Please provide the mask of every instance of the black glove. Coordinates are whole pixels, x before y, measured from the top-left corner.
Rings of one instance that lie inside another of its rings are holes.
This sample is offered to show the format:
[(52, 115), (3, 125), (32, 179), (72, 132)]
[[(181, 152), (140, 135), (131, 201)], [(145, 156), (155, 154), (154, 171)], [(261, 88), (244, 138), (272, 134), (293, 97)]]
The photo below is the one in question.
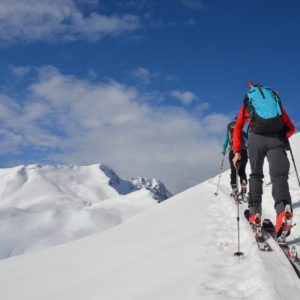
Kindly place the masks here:
[(225, 157), (226, 151), (223, 150), (222, 153), (223, 157), (224, 155)]

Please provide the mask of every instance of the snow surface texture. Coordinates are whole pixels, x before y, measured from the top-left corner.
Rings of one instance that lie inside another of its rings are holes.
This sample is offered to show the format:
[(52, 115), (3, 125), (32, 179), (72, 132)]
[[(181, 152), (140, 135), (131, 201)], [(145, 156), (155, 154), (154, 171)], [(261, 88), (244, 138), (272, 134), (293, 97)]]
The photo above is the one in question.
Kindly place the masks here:
[[(240, 222), (241, 238), (241, 249), (246, 255), (238, 259), (233, 255), (237, 248), (237, 207), (229, 196), (229, 172), (227, 171), (221, 176), (221, 184), (218, 196), (214, 196), (218, 176), (192, 188), (144, 211), (121, 224), (110, 229), (69, 243), (0, 261), (0, 283), (1, 299), (10, 300), (28, 299), (35, 300), (96, 300), (100, 299), (111, 300), (170, 300), (197, 300), (202, 299), (215, 300), (250, 299), (273, 300), (299, 300), (300, 282), (280, 248), (274, 246), (274, 251), (267, 253), (259, 252), (250, 227), (242, 217)], [(275, 216), (268, 175), (266, 176), (264, 186), (263, 212), (265, 217), (270, 217), (273, 221)], [(290, 184), (294, 204), (295, 222), (299, 224), (300, 192), (293, 167), (291, 165)], [(300, 138), (298, 134), (293, 140), (292, 145), (299, 170), (300, 168)], [(296, 226), (289, 240), (295, 239), (299, 251), (300, 227)]]
[(121, 223), (128, 218), (164, 200), (170, 195), (162, 183), (154, 179), (150, 180), (142, 178), (138, 179), (145, 184), (139, 184), (119, 178), (114, 171), (103, 165), (95, 165), (83, 167), (75, 166), (50, 166), (30, 165), (0, 170), (0, 259), (59, 244), (110, 228)]

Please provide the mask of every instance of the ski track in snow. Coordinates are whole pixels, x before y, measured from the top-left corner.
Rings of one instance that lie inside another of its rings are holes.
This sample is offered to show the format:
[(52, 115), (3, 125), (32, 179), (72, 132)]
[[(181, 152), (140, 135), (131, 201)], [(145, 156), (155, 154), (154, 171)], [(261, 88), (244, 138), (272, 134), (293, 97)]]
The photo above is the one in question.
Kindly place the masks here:
[[(272, 250), (271, 252), (263, 252), (258, 249), (251, 229), (247, 222), (243, 216), (243, 212), (247, 207), (247, 203), (241, 203), (240, 208), (241, 244), (241, 251), (243, 251), (246, 257), (242, 257), (240, 260), (254, 256), (252, 254), (258, 254), (259, 259), (258, 259), (252, 263), (263, 266), (261, 277), (254, 286), (258, 285), (258, 286), (266, 283), (269, 285), (267, 289), (274, 294), (272, 299), (298, 299), (298, 294), (300, 290), (300, 285), (299, 280), (292, 267), (283, 253), (276, 243), (272, 239), (268, 240)], [(220, 193), (216, 198), (220, 198), (220, 196), (230, 202), (235, 206), (233, 199), (229, 196), (231, 191), (228, 186), (221, 185), (219, 189)], [(255, 297), (262, 296), (261, 300), (266, 297), (265, 292), (260, 291)], [(229, 180), (228, 172), (224, 177)], [(272, 278), (271, 285), (268, 279), (266, 278)], [(209, 183), (216, 186), (211, 180)], [(249, 238), (250, 245), (246, 242)], [(279, 274), (279, 276), (272, 276), (275, 274)], [(245, 224), (247, 228), (243, 229)], [(237, 214), (235, 211), (235, 218)], [(248, 273), (249, 269), (245, 271)]]

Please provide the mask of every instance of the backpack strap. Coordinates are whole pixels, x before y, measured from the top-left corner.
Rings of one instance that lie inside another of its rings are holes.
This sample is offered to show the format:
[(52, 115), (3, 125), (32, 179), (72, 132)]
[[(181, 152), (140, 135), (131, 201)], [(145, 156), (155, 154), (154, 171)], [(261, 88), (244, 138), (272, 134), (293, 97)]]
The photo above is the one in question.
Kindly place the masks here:
[[(244, 99), (243, 115), (243, 119), (247, 119), (247, 117), (245, 117), (245, 110), (246, 108), (249, 114), (250, 121), (251, 121), (252, 117), (252, 110), (253, 110), (251, 106), (252, 106), (249, 99), (248, 95), (246, 95)], [(247, 131), (246, 132), (248, 136), (249, 134), (250, 126), (250, 122), (249, 122), (247, 127)]]
[(252, 121), (253, 113), (253, 108), (252, 104), (248, 95), (246, 95), (244, 100), (244, 104), (243, 119), (245, 119), (248, 117), (245, 117), (245, 108), (246, 108), (249, 114), (250, 121), (251, 119)]
[(282, 115), (282, 105), (281, 100), (278, 93), (276, 91), (272, 91), (273, 96), (277, 103), (277, 106), (279, 115)]
[(262, 88), (263, 87), (259, 86), (257, 87), (260, 92), (263, 99), (265, 99), (265, 96), (263, 90), (262, 92)]

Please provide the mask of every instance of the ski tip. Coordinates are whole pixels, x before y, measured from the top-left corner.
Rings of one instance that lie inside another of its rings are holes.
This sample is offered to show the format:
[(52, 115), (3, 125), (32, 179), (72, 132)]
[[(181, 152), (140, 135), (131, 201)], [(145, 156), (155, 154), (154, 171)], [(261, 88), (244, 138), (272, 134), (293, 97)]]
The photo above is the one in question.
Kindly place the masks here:
[(275, 227), (271, 220), (269, 219), (264, 219), (262, 223), (262, 227), (268, 232), (271, 234), (274, 234), (275, 232)]
[(251, 210), (247, 209), (244, 211), (244, 216), (249, 222), (250, 215), (250, 211)]
[(274, 226), (273, 222), (269, 219), (268, 220), (267, 218), (263, 220), (263, 224), (266, 224)]

